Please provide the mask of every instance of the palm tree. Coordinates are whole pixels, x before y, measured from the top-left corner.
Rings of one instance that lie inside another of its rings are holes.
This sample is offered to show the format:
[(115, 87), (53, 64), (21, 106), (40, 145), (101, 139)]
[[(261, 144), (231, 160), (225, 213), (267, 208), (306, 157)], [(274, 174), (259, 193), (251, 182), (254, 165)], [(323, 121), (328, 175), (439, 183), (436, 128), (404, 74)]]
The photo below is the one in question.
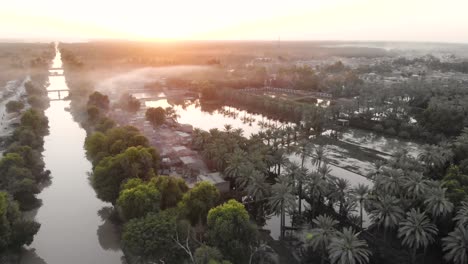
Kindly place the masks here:
[(399, 169), (387, 168), (383, 168), (381, 174), (375, 176), (375, 180), (376, 188), (383, 191), (387, 194), (389, 195), (393, 195), (398, 196), (401, 192), (401, 188), (403, 173), (403, 171)]
[(350, 190), (350, 184), (349, 180), (342, 178), (335, 178), (332, 182), (334, 191), (329, 198), (334, 201), (340, 202), (339, 203), (339, 209), (338, 213), (343, 216), (345, 216), (344, 211), (344, 206), (346, 199), (346, 193), (347, 195), (349, 188)]
[(454, 216), (453, 220), (456, 221), (457, 225), (461, 226), (466, 227), (468, 226), (468, 201), (462, 201), (460, 206), (455, 217)]
[(307, 236), (307, 241), (314, 251), (318, 251), (322, 254), (321, 259), (321, 263), (324, 263), (326, 253), (332, 237), (334, 237), (337, 231), (335, 227), (339, 222), (335, 220), (331, 217), (326, 215), (320, 215), (312, 221), (315, 226)]
[(444, 258), (445, 260), (450, 261), (456, 264), (464, 264), (468, 263), (468, 232), (464, 226), (458, 225), (455, 230), (449, 233), (447, 237), (442, 238), (443, 251), (445, 251)]
[(241, 149), (239, 148), (233, 152), (233, 154), (228, 157), (227, 161), (227, 165), (224, 171), (224, 175), (229, 178), (235, 180), (240, 174), (240, 170), (243, 165), (245, 165), (246, 161), (247, 153)]
[(363, 210), (364, 202), (367, 200), (369, 192), (369, 187), (366, 185), (359, 183), (357, 186), (352, 189), (352, 192), (355, 197), (355, 199), (359, 202), (360, 208), (360, 226), (362, 230), (363, 224)]
[(410, 172), (407, 176), (403, 177), (402, 186), (405, 190), (405, 192), (408, 196), (412, 198), (417, 199), (423, 196), (427, 191), (429, 187), (429, 181), (424, 177), (422, 173), (414, 172)]
[(301, 160), (301, 166), (303, 169), (304, 165), (305, 159), (310, 156), (311, 156), (312, 152), (312, 146), (308, 140), (304, 139), (305, 140), (300, 140), (297, 147), (296, 154), (300, 156)]
[(369, 258), (372, 253), (368, 250), (368, 246), (365, 241), (358, 238), (359, 233), (355, 233), (352, 228), (344, 228), (342, 232), (337, 232), (336, 237), (333, 237), (328, 247), (329, 255), (330, 260), (332, 264), (338, 263), (339, 264), (365, 264), (369, 263)]
[(428, 193), (428, 195), (424, 202), (426, 206), (426, 210), (431, 214), (434, 219), (436, 219), (442, 216), (443, 217), (447, 215), (452, 212), (454, 207), (452, 203), (448, 200), (445, 194), (446, 190), (446, 188), (442, 188), (438, 187), (440, 188), (435, 188), (431, 189)]
[(432, 243), (437, 235), (438, 231), (437, 227), (432, 223), (425, 213), (420, 211), (413, 208), (408, 212), (406, 217), (400, 224), (398, 231), (398, 237), (402, 239), (402, 244), (409, 247), (412, 251), (411, 258), (411, 262), (415, 264), (417, 250), (422, 247), (425, 251), (428, 245)]
[(311, 159), (312, 165), (317, 166), (317, 168), (320, 168), (323, 161), (325, 161), (326, 157), (326, 152), (324, 147), (322, 146), (324, 145), (321, 145), (317, 148), (316, 148), (312, 156), (312, 161)]
[(266, 177), (264, 174), (256, 170), (253, 170), (249, 176), (249, 181), (245, 189), (245, 190), (249, 196), (253, 198), (254, 201), (257, 201), (262, 200), (267, 197), (268, 197), (271, 185), (267, 183)]
[(281, 215), (281, 237), (283, 240), (284, 236), (285, 214), (287, 208), (295, 208), (295, 202), (296, 198), (293, 193), (293, 189), (291, 185), (287, 180), (282, 177), (280, 177), (277, 183), (272, 186), (272, 195), (269, 203), (274, 212)]
[(302, 185), (307, 173), (307, 169), (302, 168), (294, 162), (288, 162), (286, 167), (286, 171), (288, 176), (293, 182), (293, 184), (298, 183), (297, 186), (297, 193), (299, 200), (299, 206), (298, 204), (299, 210), (299, 214), (301, 214), (302, 200), (302, 189), (303, 189)]
[(305, 191), (308, 196), (306, 196), (310, 199), (308, 201), (311, 205), (312, 212), (312, 216), (315, 216), (315, 214), (317, 207), (321, 202), (323, 196), (324, 197), (325, 196), (328, 190), (328, 185), (327, 181), (322, 178), (317, 172), (312, 172), (306, 176), (307, 181), (306, 182), (306, 186)]
[(386, 240), (387, 231), (397, 226), (400, 221), (404, 215), (404, 211), (400, 208), (399, 199), (393, 196), (385, 195), (383, 196), (377, 196), (376, 200), (373, 200), (371, 206), (370, 217), (371, 221), (375, 223), (379, 226), (383, 226), (384, 230), (384, 240)]
[(328, 165), (327, 163), (323, 163), (322, 166), (317, 169), (317, 172), (321, 175), (323, 179), (326, 179), (329, 174), (331, 173), (331, 169)]
[(225, 124), (224, 127), (224, 131), (227, 132), (231, 132), (232, 128), (233, 128), (232, 125), (229, 124)]

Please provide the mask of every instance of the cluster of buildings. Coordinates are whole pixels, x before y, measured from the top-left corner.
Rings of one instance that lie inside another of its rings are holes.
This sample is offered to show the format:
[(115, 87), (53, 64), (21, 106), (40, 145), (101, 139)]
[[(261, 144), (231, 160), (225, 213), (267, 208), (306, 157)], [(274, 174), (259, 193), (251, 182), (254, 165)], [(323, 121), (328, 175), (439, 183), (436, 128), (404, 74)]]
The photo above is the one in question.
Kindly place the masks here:
[(180, 124), (175, 120), (171, 118), (166, 118), (166, 122), (163, 125), (155, 127), (145, 118), (146, 107), (142, 107), (137, 113), (130, 113), (121, 109), (116, 109), (109, 114), (109, 117), (116, 121), (120, 125), (130, 125), (139, 129), (144, 136), (148, 138), (150, 145), (157, 149), (161, 158), (160, 174), (179, 177), (185, 180), (189, 187), (193, 187), (197, 182), (206, 181), (213, 183), (221, 192), (228, 192), (230, 187), (229, 182), (224, 180), (222, 176), (219, 172), (213, 172), (209, 170), (200, 154), (191, 148), (193, 127), (187, 124)]

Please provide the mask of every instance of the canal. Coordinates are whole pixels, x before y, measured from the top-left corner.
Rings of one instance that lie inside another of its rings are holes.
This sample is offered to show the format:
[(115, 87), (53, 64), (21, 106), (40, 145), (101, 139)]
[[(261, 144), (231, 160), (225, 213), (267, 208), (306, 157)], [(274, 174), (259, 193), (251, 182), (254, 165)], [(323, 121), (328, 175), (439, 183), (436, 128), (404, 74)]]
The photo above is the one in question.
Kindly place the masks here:
[[(118, 229), (108, 219), (110, 205), (97, 199), (94, 191), (90, 185), (88, 175), (92, 168), (91, 163), (85, 158), (85, 151), (83, 147), (86, 133), (73, 119), (71, 114), (67, 110), (69, 106), (69, 101), (58, 100), (58, 94), (51, 92), (49, 96), (51, 100), (50, 107), (44, 112), (49, 120), (49, 135), (45, 137), (44, 151), (43, 153), (46, 169), (50, 170), (52, 179), (49, 186), (45, 187), (38, 197), (42, 200), (42, 206), (35, 211), (29, 213), (42, 225), (32, 244), (27, 248), (22, 256), (21, 264), (115, 264), (123, 263), (121, 259), (123, 255), (120, 249)], [(64, 76), (51, 76), (49, 80), (50, 84), (47, 90), (68, 90)], [(58, 50), (52, 67), (57, 69), (62, 67), (60, 54)], [(67, 92), (61, 92), (61, 98), (65, 97)]]

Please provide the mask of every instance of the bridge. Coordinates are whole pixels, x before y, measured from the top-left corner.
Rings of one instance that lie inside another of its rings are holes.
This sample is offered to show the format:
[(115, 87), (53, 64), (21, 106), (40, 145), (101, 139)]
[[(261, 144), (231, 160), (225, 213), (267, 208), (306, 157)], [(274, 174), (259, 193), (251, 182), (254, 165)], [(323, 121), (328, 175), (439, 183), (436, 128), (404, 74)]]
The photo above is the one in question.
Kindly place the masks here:
[(53, 90), (47, 90), (48, 93), (58, 93), (58, 99), (50, 99), (50, 101), (61, 101), (70, 100), (68, 99), (63, 99), (61, 96), (61, 92), (67, 92), (67, 97), (69, 93), (69, 90), (67, 89), (55, 89)]
[(63, 70), (63, 68), (61, 67), (54, 67), (56, 68), (53, 67), (48, 69), (51, 70)]

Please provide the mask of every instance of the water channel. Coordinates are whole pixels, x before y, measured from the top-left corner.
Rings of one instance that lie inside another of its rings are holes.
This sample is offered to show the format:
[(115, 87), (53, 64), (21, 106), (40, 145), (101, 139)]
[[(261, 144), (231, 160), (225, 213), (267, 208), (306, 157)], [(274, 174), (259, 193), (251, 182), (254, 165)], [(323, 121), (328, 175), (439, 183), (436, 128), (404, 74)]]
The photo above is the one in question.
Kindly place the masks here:
[[(89, 183), (88, 174), (92, 170), (91, 163), (86, 159), (83, 145), (87, 133), (73, 119), (71, 114), (66, 110), (69, 106), (69, 101), (56, 100), (59, 95), (55, 92), (50, 92), (50, 107), (44, 112), (49, 120), (49, 135), (45, 137), (45, 142), (43, 155), (46, 167), (51, 173), (52, 178), (49, 186), (44, 189), (38, 196), (42, 201), (43, 205), (30, 214), (42, 225), (33, 242), (23, 254), (21, 264), (115, 264), (122, 263), (121, 258), (123, 254), (120, 250), (118, 232), (117, 228), (107, 219), (110, 205), (97, 199), (94, 191)], [(64, 76), (51, 76), (49, 80), (50, 84), (47, 90), (68, 90)], [(52, 67), (57, 68), (62, 68), (60, 54), (58, 50)], [(68, 92), (61, 92), (62, 99)]]

